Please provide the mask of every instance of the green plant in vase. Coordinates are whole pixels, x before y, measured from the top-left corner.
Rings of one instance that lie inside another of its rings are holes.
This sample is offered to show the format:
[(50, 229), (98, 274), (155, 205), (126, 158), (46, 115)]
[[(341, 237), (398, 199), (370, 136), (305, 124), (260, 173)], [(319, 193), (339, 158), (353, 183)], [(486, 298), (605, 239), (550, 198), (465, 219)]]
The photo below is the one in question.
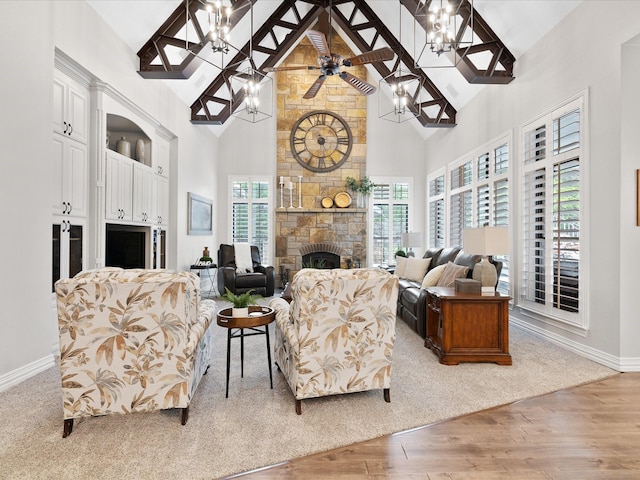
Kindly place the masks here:
[(258, 294), (253, 294), (253, 289), (241, 294), (234, 294), (225, 286), (225, 293), (220, 297), (232, 303), (232, 316), (237, 317), (244, 317), (248, 316), (249, 305), (257, 305), (257, 300), (263, 297)]

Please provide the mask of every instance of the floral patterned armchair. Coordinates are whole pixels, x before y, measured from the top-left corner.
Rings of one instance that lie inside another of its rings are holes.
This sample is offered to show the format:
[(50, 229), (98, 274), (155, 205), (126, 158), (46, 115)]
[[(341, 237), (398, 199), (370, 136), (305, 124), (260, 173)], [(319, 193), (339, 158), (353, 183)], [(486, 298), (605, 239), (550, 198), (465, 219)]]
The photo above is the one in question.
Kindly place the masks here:
[(212, 300), (200, 300), (198, 277), (194, 273), (135, 269), (106, 268), (78, 273), (74, 278), (58, 280), (55, 285), (61, 358), (60, 362), (64, 421), (63, 438), (72, 432), (74, 418), (119, 413), (127, 413), (176, 408), (182, 408), (182, 425), (187, 423), (189, 404), (200, 380), (208, 368), (211, 354), (211, 332), (209, 328), (216, 305)]
[(297, 414), (301, 414), (301, 399), (376, 389), (383, 389), (385, 401), (390, 402), (391, 359), (394, 346), (398, 285), (398, 278), (383, 269), (369, 269), (339, 269), (327, 270), (303, 269), (296, 274), (291, 284), (291, 304), (281, 298), (275, 298), (269, 303), (276, 313), (276, 319), (274, 355), (278, 366), (286, 378), (295, 397)]

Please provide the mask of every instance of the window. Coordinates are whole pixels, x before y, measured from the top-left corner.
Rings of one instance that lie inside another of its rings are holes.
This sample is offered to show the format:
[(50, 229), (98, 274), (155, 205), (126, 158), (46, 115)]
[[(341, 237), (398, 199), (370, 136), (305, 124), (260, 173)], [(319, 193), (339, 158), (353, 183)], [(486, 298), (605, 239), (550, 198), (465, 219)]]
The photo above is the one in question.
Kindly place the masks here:
[[(479, 227), (484, 225), (495, 226), (509, 226), (509, 136), (505, 135), (489, 143), (466, 155), (449, 166), (447, 178), (443, 171), (435, 172), (427, 178), (427, 186), (429, 247), (464, 246), (463, 232), (465, 228)], [(498, 291), (509, 295), (509, 255), (495, 256), (503, 265), (498, 284)], [(448, 235), (445, 234), (445, 207), (448, 213)], [(445, 177), (450, 181), (445, 186)]]
[(444, 195), (445, 189), (445, 175), (444, 171), (438, 171), (427, 178), (428, 192), (427, 191), (428, 200), (427, 222), (428, 228), (428, 247), (433, 248), (443, 248), (445, 245), (445, 199)]
[[(523, 286), (520, 296), (522, 305), (556, 319), (583, 327), (586, 316), (582, 315), (584, 299), (580, 295), (582, 273), (581, 264), (581, 180), (583, 173), (583, 153), (584, 101), (581, 97), (523, 127), (522, 134), (524, 148), (522, 161), (524, 170), (522, 196), (524, 214), (522, 227), (524, 253), (522, 257), (521, 281)], [(552, 134), (552, 148), (548, 148), (547, 137)]]
[(410, 232), (411, 179), (400, 179), (378, 178), (373, 180), (376, 185), (373, 190), (371, 200), (373, 206), (370, 220), (372, 234), (371, 263), (375, 265), (386, 265), (393, 264), (396, 251), (403, 248), (402, 241), (402, 233)]
[(258, 247), (260, 251), (262, 261), (265, 265), (270, 263), (271, 247), (270, 239), (272, 238), (271, 229), (272, 222), (271, 213), (273, 209), (271, 205), (271, 179), (267, 177), (230, 177), (231, 205), (231, 230), (232, 242), (242, 242), (249, 243)]

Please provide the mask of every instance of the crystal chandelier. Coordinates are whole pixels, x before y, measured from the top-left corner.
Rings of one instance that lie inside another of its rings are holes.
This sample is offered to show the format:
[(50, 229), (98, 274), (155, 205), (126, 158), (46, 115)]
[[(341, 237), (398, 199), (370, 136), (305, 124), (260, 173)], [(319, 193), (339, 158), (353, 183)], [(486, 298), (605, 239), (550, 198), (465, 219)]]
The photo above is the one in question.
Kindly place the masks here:
[(231, 6), (223, 6), (221, 0), (216, 0), (213, 4), (209, 3), (205, 6), (208, 13), (209, 27), (209, 36), (211, 45), (214, 52), (229, 53), (230, 27), (230, 19), (232, 12)]

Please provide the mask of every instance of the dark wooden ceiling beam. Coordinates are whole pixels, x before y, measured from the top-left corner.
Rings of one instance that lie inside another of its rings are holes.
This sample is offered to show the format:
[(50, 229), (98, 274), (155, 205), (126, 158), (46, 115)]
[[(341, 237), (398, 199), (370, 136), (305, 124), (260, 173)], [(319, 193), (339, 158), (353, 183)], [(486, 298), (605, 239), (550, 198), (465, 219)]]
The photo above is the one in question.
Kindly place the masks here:
[[(269, 18), (256, 32), (229, 63), (229, 65), (238, 65), (248, 58), (251, 45), (255, 52), (262, 52), (271, 55), (259, 66), (253, 66), (257, 70), (264, 71), (265, 68), (276, 66), (287, 52), (315, 21), (323, 10), (322, 6), (313, 0), (304, 2), (313, 5), (303, 17), (298, 9), (296, 0), (284, 0), (277, 8)], [(232, 95), (229, 80), (232, 75), (240, 72), (234, 68), (225, 68), (212, 82), (198, 99), (191, 105), (191, 122), (197, 124), (222, 125), (231, 115), (231, 101), (224, 98), (228, 98)], [(212, 113), (206, 105), (208, 101), (214, 101), (224, 106), (218, 113)], [(285, 36), (283, 41), (279, 42), (274, 29), (278, 27), (290, 30)], [(282, 19), (291, 11), (299, 23), (286, 22)], [(262, 45), (260, 44), (268, 38), (274, 43), (275, 48)]]
[[(508, 84), (514, 79), (513, 72), (515, 58), (505, 45), (478, 12), (474, 9), (468, 0), (462, 0), (459, 9), (459, 13), (463, 20), (456, 35), (458, 41), (462, 38), (465, 30), (471, 27), (470, 19), (473, 12), (472, 28), (474, 36), (478, 38), (480, 42), (468, 48), (464, 47), (456, 50), (461, 59), (455, 66), (470, 84)], [(415, 15), (420, 11), (427, 11), (430, 0), (423, 5), (420, 4), (420, 0), (400, 0), (421, 27), (427, 29)], [(473, 53), (489, 53), (492, 58), (484, 70), (474, 62)]]
[[(163, 24), (143, 46), (137, 54), (140, 60), (138, 73), (144, 78), (153, 79), (188, 79), (202, 62), (196, 57), (208, 42), (205, 34), (195, 14), (204, 7), (200, 0), (184, 0), (180, 4)], [(240, 21), (249, 10), (250, 0), (230, 0), (233, 10), (231, 21), (232, 28)], [(178, 64), (171, 64), (165, 50), (169, 46), (179, 47), (190, 53)], [(193, 26), (199, 41), (188, 42), (184, 39), (175, 36), (190, 23)], [(153, 62), (160, 58), (160, 64)]]
[[(345, 33), (361, 51), (365, 52), (374, 48), (378, 38), (382, 38), (395, 52), (409, 70), (420, 78), (423, 88), (432, 99), (422, 104), (427, 107), (437, 106), (437, 114), (432, 116), (426, 108), (422, 108), (416, 119), (425, 127), (455, 127), (456, 115), (456, 110), (428, 77), (422, 69), (415, 68), (413, 58), (404, 48), (383, 22), (370, 7), (365, 0), (353, 0), (354, 9), (348, 18), (338, 9), (332, 9), (332, 16)], [(384, 78), (394, 72), (383, 62), (375, 62), (370, 65)], [(367, 42), (360, 32), (365, 30), (364, 25), (367, 25), (367, 29), (375, 28), (376, 34), (371, 42)], [(356, 18), (365, 18), (362, 23), (354, 24)]]

